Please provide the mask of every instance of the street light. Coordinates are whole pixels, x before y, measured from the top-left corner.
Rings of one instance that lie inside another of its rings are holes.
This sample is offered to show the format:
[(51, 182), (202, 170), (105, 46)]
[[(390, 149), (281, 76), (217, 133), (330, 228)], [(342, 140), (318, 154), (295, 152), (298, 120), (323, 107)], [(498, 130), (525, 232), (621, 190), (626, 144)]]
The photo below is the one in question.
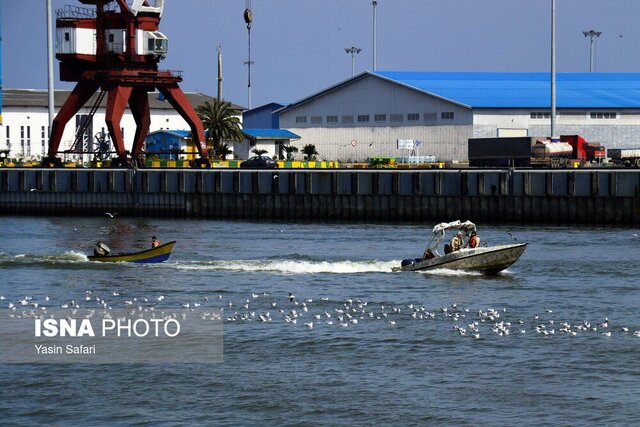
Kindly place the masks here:
[(363, 49), (359, 48), (353, 46), (349, 48), (345, 48), (345, 52), (348, 54), (351, 54), (352, 62), (352, 76), (356, 75), (355, 74), (355, 55), (360, 53)]
[(372, 70), (376, 72), (377, 64), (377, 60), (376, 56), (377, 52), (377, 39), (376, 16), (377, 0), (373, 0), (372, 2), (373, 10), (373, 35), (372, 33), (373, 39), (373, 66)]
[(590, 38), (590, 47), (589, 68), (589, 72), (592, 73), (593, 72), (595, 67), (594, 60), (595, 39), (597, 39), (602, 33), (603, 32), (596, 31), (592, 29), (588, 31), (583, 31), (584, 36)]

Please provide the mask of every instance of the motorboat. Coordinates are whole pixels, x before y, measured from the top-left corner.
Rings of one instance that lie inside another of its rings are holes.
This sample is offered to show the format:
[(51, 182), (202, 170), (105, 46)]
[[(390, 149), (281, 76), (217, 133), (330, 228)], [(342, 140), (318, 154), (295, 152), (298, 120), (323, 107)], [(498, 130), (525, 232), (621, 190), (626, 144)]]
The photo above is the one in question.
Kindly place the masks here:
[(445, 231), (451, 229), (458, 230), (467, 235), (476, 230), (476, 225), (469, 221), (462, 222), (455, 221), (448, 223), (440, 223), (433, 228), (433, 235), (430, 240), (425, 251), (426, 258), (406, 259), (402, 261), (401, 266), (395, 267), (393, 271), (422, 271), (436, 269), (449, 269), (481, 272), (485, 274), (495, 274), (505, 269), (517, 261), (526, 249), (528, 243), (519, 243), (490, 246), (482, 246), (474, 248), (464, 247), (458, 250), (439, 255), (437, 248), (445, 236)]
[(87, 257), (90, 261), (107, 262), (122, 262), (145, 263), (159, 263), (168, 260), (176, 241), (170, 241), (170, 242), (148, 249), (141, 251), (129, 253), (111, 254), (109, 248), (103, 243), (99, 242), (97, 246), (101, 249), (102, 255), (96, 254)]

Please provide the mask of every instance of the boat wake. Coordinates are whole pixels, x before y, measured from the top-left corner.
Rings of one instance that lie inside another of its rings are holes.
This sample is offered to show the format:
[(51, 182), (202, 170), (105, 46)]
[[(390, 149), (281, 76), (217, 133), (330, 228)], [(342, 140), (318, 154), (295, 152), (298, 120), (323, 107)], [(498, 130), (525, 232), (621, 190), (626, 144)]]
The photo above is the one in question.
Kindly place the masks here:
[(450, 269), (441, 268), (437, 269), (427, 270), (414, 271), (420, 274), (426, 275), (443, 276), (453, 276), (457, 277), (466, 276), (483, 276), (483, 272), (475, 271), (456, 270)]
[(66, 263), (80, 263), (87, 262), (88, 260), (87, 256), (82, 253), (73, 251), (69, 251), (59, 255), (33, 254), (26, 253), (24, 254), (12, 255), (4, 253), (0, 253), (0, 265), (8, 267), (12, 265), (22, 265), (29, 264), (34, 265), (43, 264), (48, 265)]
[(398, 265), (400, 261), (380, 261), (376, 260), (366, 261), (323, 261), (301, 260), (287, 260), (263, 259), (261, 260), (221, 260), (175, 264), (174, 267), (185, 270), (208, 270), (250, 272), (269, 272), (283, 274), (313, 274), (322, 273), (345, 274), (364, 273), (391, 272), (391, 268)]

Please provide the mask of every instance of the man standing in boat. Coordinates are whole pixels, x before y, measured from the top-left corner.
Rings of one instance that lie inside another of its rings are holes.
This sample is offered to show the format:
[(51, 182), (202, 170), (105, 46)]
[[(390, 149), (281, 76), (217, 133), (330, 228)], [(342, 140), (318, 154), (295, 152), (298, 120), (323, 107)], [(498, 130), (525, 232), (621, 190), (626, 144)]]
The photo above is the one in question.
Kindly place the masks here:
[(161, 245), (160, 241), (158, 240), (156, 236), (153, 236), (152, 239), (152, 248), (155, 248)]
[(467, 247), (472, 248), (476, 248), (480, 247), (480, 238), (477, 234), (476, 229), (471, 232), (470, 238), (467, 244)]

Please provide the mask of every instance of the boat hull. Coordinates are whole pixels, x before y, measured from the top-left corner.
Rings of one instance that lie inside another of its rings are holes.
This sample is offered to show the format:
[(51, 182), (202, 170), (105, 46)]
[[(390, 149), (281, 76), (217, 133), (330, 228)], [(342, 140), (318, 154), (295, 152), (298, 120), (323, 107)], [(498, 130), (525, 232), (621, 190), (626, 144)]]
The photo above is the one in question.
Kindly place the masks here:
[(157, 247), (138, 252), (132, 253), (112, 255), (102, 256), (88, 256), (89, 261), (104, 262), (121, 262), (144, 263), (158, 263), (163, 262), (169, 259), (171, 252), (176, 241), (172, 241)]
[(422, 271), (436, 269), (446, 269), (472, 271), (476, 271), (488, 274), (495, 274), (505, 269), (517, 261), (524, 252), (528, 243), (518, 243), (520, 244), (503, 245), (470, 249), (464, 249), (439, 257), (428, 259), (404, 260), (402, 266), (395, 269), (397, 271)]

